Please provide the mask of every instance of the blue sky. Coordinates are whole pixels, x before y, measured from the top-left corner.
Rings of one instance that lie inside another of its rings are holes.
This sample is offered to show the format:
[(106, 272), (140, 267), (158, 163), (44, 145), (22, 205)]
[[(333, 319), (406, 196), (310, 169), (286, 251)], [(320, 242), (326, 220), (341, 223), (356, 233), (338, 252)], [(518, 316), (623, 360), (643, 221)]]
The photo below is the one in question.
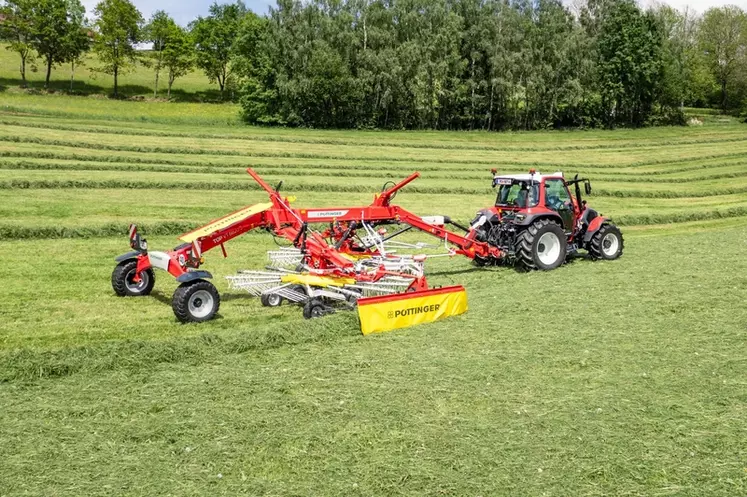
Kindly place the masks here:
[[(163, 10), (169, 13), (179, 24), (186, 25), (200, 15), (207, 15), (209, 6), (214, 2), (211, 0), (131, 0), (136, 6), (147, 20), (154, 11), (159, 10)], [(275, 5), (275, 0), (243, 0), (248, 8), (258, 13), (265, 13), (270, 5)], [(95, 6), (100, 0), (81, 0), (86, 9), (89, 18), (93, 17), (92, 12)], [(218, 0), (221, 3), (233, 3), (224, 1)]]
[[(200, 15), (206, 15), (212, 0), (132, 0), (147, 20), (154, 10), (165, 10), (180, 24), (185, 25)], [(688, 5), (693, 9), (701, 13), (713, 6), (719, 6), (727, 4), (732, 4), (747, 9), (747, 0), (667, 0), (663, 2), (678, 8), (682, 8)], [(276, 0), (243, 0), (249, 8), (258, 13), (265, 13), (270, 5), (274, 5)], [(82, 0), (90, 17), (94, 7), (98, 0)], [(657, 0), (638, 0), (644, 7)], [(564, 0), (571, 4), (574, 0)]]

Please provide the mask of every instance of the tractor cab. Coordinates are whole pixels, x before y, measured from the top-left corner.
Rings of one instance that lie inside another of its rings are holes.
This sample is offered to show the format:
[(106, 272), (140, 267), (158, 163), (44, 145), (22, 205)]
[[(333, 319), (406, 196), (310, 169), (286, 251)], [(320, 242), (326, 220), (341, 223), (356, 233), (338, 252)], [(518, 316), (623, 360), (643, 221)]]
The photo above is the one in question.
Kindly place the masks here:
[[(576, 177), (570, 181), (566, 181), (562, 172), (544, 175), (532, 169), (529, 173), (505, 175), (499, 175), (493, 169), (493, 187), (498, 189), (495, 205), (495, 210), (499, 210), (510, 219), (515, 217), (519, 219), (545, 213), (555, 213), (562, 221), (562, 227), (569, 233), (574, 230), (577, 220), (585, 210), (585, 202), (581, 197), (580, 184), (584, 184), (586, 194), (590, 193), (591, 189), (589, 180)], [(571, 187), (575, 187), (575, 196), (571, 191)]]

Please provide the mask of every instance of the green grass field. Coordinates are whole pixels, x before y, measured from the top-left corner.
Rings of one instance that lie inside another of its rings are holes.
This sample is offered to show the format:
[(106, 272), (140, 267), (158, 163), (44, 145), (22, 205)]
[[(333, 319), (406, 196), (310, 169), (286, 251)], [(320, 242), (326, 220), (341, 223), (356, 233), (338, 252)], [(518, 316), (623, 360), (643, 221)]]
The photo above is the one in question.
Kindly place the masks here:
[[(737, 496), (746, 494), (747, 318), (747, 125), (713, 115), (698, 127), (608, 131), (511, 133), (369, 132), (274, 129), (237, 126), (235, 107), (206, 104), (109, 101), (101, 98), (0, 92), (0, 240), (4, 293), (0, 313), (0, 495), (326, 495)], [(423, 176), (400, 193), (395, 202), (419, 214), (446, 214), (463, 223), (494, 200), (488, 170), (580, 173), (591, 178), (595, 190), (588, 202), (621, 225), (626, 241), (624, 257), (611, 263), (576, 259), (553, 272), (522, 274), (507, 268), (475, 268), (464, 258), (429, 260), (426, 267), (431, 285), (465, 284), (469, 294), (469, 313), (439, 323), (363, 338), (352, 312), (305, 322), (296, 307), (263, 308), (258, 301), (228, 290), (224, 276), (246, 268), (261, 268), (274, 242), (267, 233), (253, 233), (227, 244), (229, 258), (210, 252), (206, 264), (223, 296), (219, 319), (200, 325), (178, 325), (169, 304), (177, 282), (160, 272), (153, 296), (137, 299), (115, 298), (109, 280), (115, 256), (128, 250), (126, 227), (133, 221), (145, 229), (151, 248), (172, 248), (178, 234), (230, 211), (265, 199), (244, 171), (249, 165), (296, 197), (298, 207), (367, 204), (386, 181), (401, 179), (417, 169)]]

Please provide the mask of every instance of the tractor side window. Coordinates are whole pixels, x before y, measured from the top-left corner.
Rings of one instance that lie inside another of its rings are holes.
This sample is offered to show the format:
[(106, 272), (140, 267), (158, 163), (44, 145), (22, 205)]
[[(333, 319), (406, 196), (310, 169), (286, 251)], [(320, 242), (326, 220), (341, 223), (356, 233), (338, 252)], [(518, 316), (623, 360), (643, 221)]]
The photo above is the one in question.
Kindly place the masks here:
[(570, 195), (563, 180), (559, 179), (548, 179), (545, 183), (546, 187), (545, 196), (547, 207), (556, 211), (564, 207), (569, 208), (572, 204)]

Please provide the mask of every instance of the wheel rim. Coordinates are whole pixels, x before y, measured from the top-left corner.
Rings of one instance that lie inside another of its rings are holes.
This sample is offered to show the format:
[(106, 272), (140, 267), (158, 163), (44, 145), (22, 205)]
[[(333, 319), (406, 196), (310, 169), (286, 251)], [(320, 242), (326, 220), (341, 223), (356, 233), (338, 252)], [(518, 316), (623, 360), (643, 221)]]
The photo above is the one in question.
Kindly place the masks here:
[(537, 244), (537, 257), (542, 264), (549, 266), (557, 262), (561, 251), (561, 246), (559, 238), (555, 233), (547, 232), (540, 237)]
[(615, 233), (608, 233), (603, 237), (602, 244), (602, 252), (607, 256), (613, 256), (617, 253), (619, 246), (619, 239)]
[(140, 281), (135, 283), (134, 279), (136, 275), (136, 268), (128, 272), (125, 278), (125, 285), (128, 291), (135, 293), (142, 293), (149, 283), (150, 277), (146, 270), (140, 273)]
[(311, 316), (314, 318), (322, 317), (324, 314), (324, 310), (322, 306), (313, 306), (311, 310)]
[(207, 316), (212, 312), (214, 305), (214, 298), (207, 290), (199, 290), (190, 296), (188, 303), (188, 308), (191, 315), (197, 318), (202, 318)]
[(270, 294), (267, 296), (267, 300), (268, 304), (272, 307), (281, 305), (281, 301), (282, 297), (280, 295), (276, 294)]

